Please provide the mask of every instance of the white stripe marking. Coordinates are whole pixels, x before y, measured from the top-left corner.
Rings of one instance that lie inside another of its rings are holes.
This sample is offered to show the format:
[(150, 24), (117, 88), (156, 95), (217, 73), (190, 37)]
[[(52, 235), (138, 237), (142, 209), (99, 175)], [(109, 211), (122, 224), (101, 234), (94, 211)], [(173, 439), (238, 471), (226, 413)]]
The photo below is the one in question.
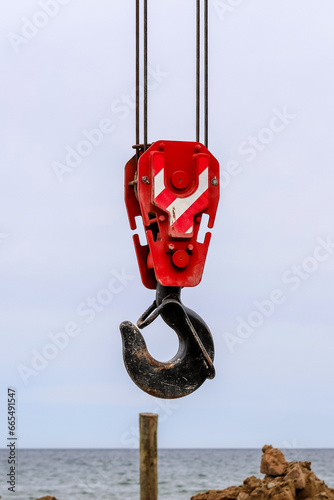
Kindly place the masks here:
[(197, 189), (193, 194), (186, 198), (177, 198), (165, 209), (170, 213), (171, 217), (171, 224), (175, 223), (192, 204), (196, 202), (199, 197), (208, 189), (208, 174), (209, 170), (208, 167), (202, 172), (199, 177), (199, 185)]
[(164, 167), (154, 178), (154, 195), (156, 199), (165, 188), (164, 179)]

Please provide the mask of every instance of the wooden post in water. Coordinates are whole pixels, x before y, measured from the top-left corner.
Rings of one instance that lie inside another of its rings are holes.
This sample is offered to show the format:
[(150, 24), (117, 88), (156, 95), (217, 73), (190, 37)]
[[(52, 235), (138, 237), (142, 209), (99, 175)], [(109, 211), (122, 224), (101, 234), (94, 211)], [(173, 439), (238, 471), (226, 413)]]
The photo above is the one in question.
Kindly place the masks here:
[(140, 423), (139, 428), (140, 426), (140, 500), (158, 500), (158, 483), (157, 460), (157, 429), (158, 415), (150, 413), (141, 413), (139, 416)]

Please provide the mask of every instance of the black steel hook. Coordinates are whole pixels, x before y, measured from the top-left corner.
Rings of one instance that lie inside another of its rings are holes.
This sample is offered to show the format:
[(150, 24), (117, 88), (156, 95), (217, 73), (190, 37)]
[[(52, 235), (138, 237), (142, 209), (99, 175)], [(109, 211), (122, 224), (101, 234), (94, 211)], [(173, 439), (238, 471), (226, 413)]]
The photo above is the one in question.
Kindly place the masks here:
[(177, 353), (170, 361), (163, 363), (156, 360), (149, 354), (144, 338), (138, 328), (130, 322), (126, 321), (120, 325), (123, 344), (123, 355), (125, 366), (131, 378), (142, 390), (155, 397), (171, 399), (186, 396), (200, 387), (207, 378), (214, 379), (215, 373), (213, 364), (214, 354), (214, 347), (211, 332), (202, 318), (193, 311), (182, 304), (180, 297), (181, 287), (165, 287), (158, 284), (155, 301), (139, 319), (137, 323), (139, 328), (144, 328), (150, 324), (160, 315), (165, 322), (169, 326), (177, 333), (179, 340), (179, 348)]

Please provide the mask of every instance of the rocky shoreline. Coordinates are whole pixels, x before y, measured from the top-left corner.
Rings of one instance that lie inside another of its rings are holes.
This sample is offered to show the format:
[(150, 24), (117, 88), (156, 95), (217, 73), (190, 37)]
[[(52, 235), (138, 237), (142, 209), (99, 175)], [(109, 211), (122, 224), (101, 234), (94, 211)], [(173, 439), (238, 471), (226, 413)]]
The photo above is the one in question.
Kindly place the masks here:
[(330, 488), (313, 473), (311, 469), (311, 462), (287, 462), (281, 450), (274, 448), (270, 445), (267, 445), (262, 448), (263, 453), (261, 461), (260, 472), (266, 476), (262, 479), (252, 476), (244, 480), (243, 484), (239, 486), (232, 486), (223, 490), (212, 490), (192, 496), (190, 500), (307, 500), (334, 500), (334, 489)]
[[(311, 469), (311, 462), (306, 461), (302, 462), (287, 462), (282, 451), (269, 445), (265, 445), (262, 449), (263, 454), (261, 459), (260, 472), (266, 476), (262, 479), (252, 476), (245, 479), (242, 485), (236, 486), (232, 486), (223, 490), (210, 490), (191, 497), (191, 500), (334, 500), (334, 489), (329, 488), (326, 484), (313, 473)], [(36, 500), (58, 500), (54, 497), (46, 496)]]

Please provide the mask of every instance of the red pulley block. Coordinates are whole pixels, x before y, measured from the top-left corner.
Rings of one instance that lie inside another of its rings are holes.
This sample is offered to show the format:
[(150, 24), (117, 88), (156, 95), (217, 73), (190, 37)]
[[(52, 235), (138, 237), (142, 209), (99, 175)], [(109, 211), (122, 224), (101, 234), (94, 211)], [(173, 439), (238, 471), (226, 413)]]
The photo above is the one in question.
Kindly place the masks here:
[(142, 280), (146, 288), (155, 289), (157, 281), (164, 286), (189, 287), (196, 286), (201, 280), (211, 235), (207, 232), (203, 243), (196, 241), (203, 213), (209, 215), (208, 227), (213, 228), (219, 197), (219, 163), (204, 145), (197, 142), (165, 141), (157, 141), (144, 152), (140, 153), (139, 162), (134, 156), (125, 166), (125, 200), (131, 229), (136, 229), (135, 217), (141, 214), (147, 239), (147, 245), (141, 246), (137, 233), (133, 237)]

